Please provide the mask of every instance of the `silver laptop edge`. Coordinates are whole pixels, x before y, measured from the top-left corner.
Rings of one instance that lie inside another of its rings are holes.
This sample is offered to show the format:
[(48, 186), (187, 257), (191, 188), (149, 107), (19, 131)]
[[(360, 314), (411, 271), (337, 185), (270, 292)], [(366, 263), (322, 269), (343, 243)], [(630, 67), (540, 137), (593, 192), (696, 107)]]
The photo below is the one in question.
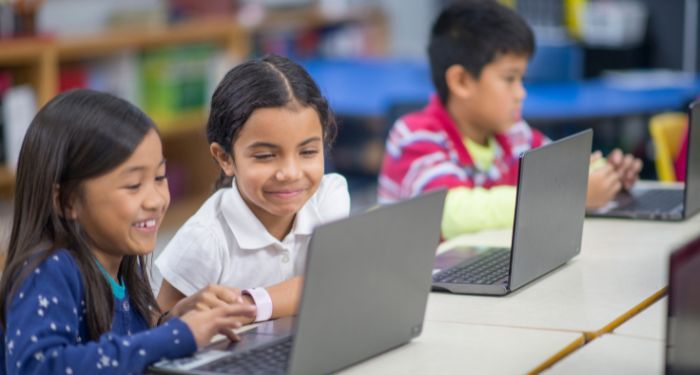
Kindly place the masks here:
[(460, 294), (504, 295), (534, 280), (564, 264), (580, 252), (588, 177), (589, 158), (592, 141), (592, 131), (590, 129), (526, 152), (521, 156), (514, 222), (511, 244), (509, 276), (507, 282), (487, 285), (481, 284), (433, 283), (433, 290), (442, 290)]

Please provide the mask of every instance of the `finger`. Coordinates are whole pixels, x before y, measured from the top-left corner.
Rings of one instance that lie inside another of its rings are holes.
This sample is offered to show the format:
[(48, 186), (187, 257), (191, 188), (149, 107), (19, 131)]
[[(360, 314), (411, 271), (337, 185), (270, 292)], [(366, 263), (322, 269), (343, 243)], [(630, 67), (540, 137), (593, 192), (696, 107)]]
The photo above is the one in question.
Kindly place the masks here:
[(240, 292), (237, 288), (232, 288), (222, 287), (221, 289), (217, 290), (216, 295), (220, 300), (230, 304), (240, 303)]
[(241, 341), (240, 340), (240, 336), (237, 335), (233, 330), (229, 329), (222, 329), (218, 332), (221, 334), (227, 337), (230, 341), (235, 342)]
[(220, 299), (217, 295), (212, 294), (208, 294), (203, 298), (202, 302), (207, 304), (210, 308), (214, 309), (215, 308), (229, 305), (230, 304)]
[(195, 309), (199, 311), (206, 311), (211, 310), (211, 307), (206, 304), (201, 302), (197, 302), (195, 305)]
[(594, 162), (602, 157), (602, 153), (598, 150), (595, 150), (590, 156), (590, 161), (591, 163)]
[(616, 148), (608, 154), (608, 161), (613, 164), (616, 165), (620, 165), (620, 162), (621, 164), (623, 158), (623, 154), (620, 149)]

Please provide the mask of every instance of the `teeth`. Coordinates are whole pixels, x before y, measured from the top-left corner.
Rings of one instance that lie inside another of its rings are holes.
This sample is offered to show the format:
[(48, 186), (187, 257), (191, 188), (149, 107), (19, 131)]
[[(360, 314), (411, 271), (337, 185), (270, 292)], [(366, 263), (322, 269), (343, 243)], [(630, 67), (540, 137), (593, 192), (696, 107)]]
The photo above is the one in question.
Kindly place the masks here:
[(134, 226), (138, 228), (151, 228), (155, 226), (156, 224), (156, 220), (154, 219), (150, 219), (145, 221), (136, 223)]

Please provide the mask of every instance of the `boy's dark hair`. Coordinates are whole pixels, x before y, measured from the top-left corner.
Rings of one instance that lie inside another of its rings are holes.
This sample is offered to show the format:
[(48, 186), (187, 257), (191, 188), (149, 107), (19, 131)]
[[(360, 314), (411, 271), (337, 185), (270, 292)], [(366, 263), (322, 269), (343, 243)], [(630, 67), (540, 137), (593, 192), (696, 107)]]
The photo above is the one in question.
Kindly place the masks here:
[[(96, 264), (96, 260), (90, 251), (84, 230), (77, 220), (69, 219), (66, 210), (72, 200), (80, 198), (83, 182), (109, 172), (128, 159), (150, 130), (157, 130), (153, 122), (140, 110), (126, 101), (105, 93), (81, 89), (62, 93), (51, 100), (39, 111), (30, 124), (22, 145), (17, 166), (13, 221), (6, 266), (0, 282), (0, 325), (5, 331), (7, 327), (7, 311), (23, 282), (36, 267), (59, 249), (64, 249), (70, 253), (80, 270), (85, 296), (87, 330), (92, 341), (111, 329), (114, 311), (114, 300), (110, 286)], [(149, 284), (145, 258), (139, 256), (124, 256), (118, 272), (124, 281), (133, 306), (151, 327), (159, 310)]]
[[(322, 95), (319, 88), (304, 68), (287, 58), (275, 55), (269, 55), (259, 59), (251, 60), (237, 66), (230, 70), (219, 84), (212, 97), (211, 108), (207, 125), (207, 137), (210, 144), (216, 142), (231, 156), (233, 143), (245, 123), (255, 110), (261, 108), (282, 107), (296, 104), (314, 109), (318, 114), (322, 128), (324, 144), (327, 152), (337, 133), (337, 127), (334, 117), (326, 99)], [(216, 184), (216, 189), (230, 186), (233, 179), (222, 172)]]
[(460, 65), (474, 77), (478, 79), (483, 68), (501, 55), (510, 53), (531, 57), (535, 48), (535, 42), (532, 30), (523, 19), (512, 10), (494, 0), (469, 0), (454, 3), (443, 10), (432, 27), (428, 51), (433, 82), (442, 103), (446, 103), (449, 95), (445, 76), (447, 69), (456, 64)]

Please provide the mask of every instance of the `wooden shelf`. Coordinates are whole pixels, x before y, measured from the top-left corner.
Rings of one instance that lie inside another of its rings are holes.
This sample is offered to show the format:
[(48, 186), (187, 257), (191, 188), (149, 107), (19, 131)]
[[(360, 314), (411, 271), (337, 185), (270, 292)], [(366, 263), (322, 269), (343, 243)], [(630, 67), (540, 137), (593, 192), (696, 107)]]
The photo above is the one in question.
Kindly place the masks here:
[(188, 136), (196, 132), (204, 132), (207, 119), (207, 113), (199, 113), (187, 114), (182, 116), (176, 120), (158, 123), (159, 130), (163, 139), (185, 136)]
[(6, 198), (10, 196), (14, 187), (15, 179), (14, 173), (9, 170), (6, 166), (0, 164), (0, 197)]
[(44, 55), (47, 48), (52, 48), (52, 43), (50, 39), (32, 38), (19, 38), (0, 41), (0, 64), (5, 65), (25, 64), (28, 62), (33, 62), (37, 63)]
[(244, 29), (237, 25), (232, 18), (211, 18), (194, 20), (172, 25), (136, 30), (123, 30), (109, 31), (99, 35), (75, 37), (57, 40), (57, 53), (60, 61), (68, 61), (113, 54), (118, 50), (151, 48), (179, 44), (202, 42), (216, 42), (225, 44), (227, 48), (234, 51), (243, 52), (240, 56), (246, 56), (248, 49), (248, 36)]

